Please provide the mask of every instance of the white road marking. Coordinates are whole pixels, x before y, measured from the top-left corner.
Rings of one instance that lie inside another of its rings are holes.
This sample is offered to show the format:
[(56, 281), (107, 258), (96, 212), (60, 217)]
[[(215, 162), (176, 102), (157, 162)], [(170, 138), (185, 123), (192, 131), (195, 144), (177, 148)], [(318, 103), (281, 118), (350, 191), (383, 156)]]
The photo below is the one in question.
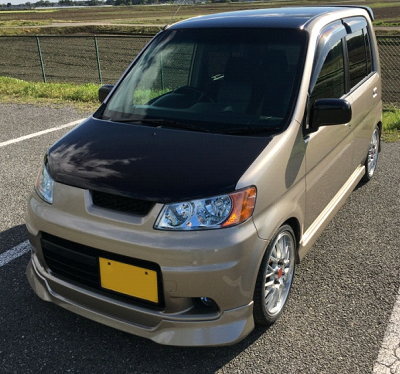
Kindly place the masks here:
[(396, 301), (391, 315), (379, 353), (373, 369), (373, 374), (395, 374), (400, 373), (400, 289), (399, 289)]
[(30, 251), (31, 247), (31, 246), (28, 240), (27, 240), (10, 249), (4, 252), (5, 253), (0, 254), (0, 268), (5, 265), (17, 258), (21, 256)]
[(62, 129), (74, 126), (83, 121), (85, 119), (81, 119), (74, 121), (60, 126), (51, 128), (27, 135), (17, 138), (13, 139), (0, 143), (0, 148), (8, 145), (16, 143), (39, 136)]

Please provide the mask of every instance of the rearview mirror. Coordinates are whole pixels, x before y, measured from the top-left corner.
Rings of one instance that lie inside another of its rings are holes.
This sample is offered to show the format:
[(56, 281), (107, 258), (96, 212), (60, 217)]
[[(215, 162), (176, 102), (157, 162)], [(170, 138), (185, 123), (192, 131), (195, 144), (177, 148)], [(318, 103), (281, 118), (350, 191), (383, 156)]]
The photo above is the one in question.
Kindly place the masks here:
[(114, 85), (106, 84), (99, 88), (98, 95), (99, 100), (101, 103), (105, 100), (108, 95), (112, 90), (114, 87)]
[(316, 131), (320, 126), (324, 126), (345, 124), (351, 121), (352, 115), (352, 111), (351, 106), (349, 102), (343, 99), (317, 99), (311, 109), (311, 114), (310, 127), (312, 131)]

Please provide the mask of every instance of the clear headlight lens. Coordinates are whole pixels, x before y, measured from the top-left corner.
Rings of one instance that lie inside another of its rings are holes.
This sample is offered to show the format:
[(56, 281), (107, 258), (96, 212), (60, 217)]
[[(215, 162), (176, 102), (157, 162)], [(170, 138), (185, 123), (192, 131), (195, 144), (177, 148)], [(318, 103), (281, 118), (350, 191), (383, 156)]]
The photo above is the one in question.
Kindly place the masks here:
[(40, 170), (35, 184), (35, 188), (38, 194), (42, 199), (48, 203), (52, 204), (53, 202), (53, 191), (54, 181), (49, 174), (45, 166), (43, 165)]
[(202, 199), (170, 204), (165, 205), (158, 218), (155, 225), (155, 229), (176, 230), (189, 230), (212, 229), (232, 226), (243, 222), (249, 218), (252, 214), (254, 209), (256, 197), (256, 187), (249, 187), (249, 188), (228, 194)]

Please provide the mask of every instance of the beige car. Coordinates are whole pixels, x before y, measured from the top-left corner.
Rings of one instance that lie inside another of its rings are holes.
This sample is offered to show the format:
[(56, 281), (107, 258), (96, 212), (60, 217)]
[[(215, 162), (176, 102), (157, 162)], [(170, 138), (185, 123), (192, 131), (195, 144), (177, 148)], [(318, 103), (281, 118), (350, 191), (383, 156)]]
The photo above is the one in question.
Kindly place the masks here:
[(268, 326), (276, 321), (284, 309), (293, 281), (295, 266), (306, 253), (358, 183), (374, 176), (380, 145), (381, 121), (381, 82), (377, 45), (371, 23), (373, 16), (369, 8), (340, 6), (269, 9), (216, 14), (182, 21), (159, 33), (134, 61), (115, 86), (103, 86), (98, 93), (103, 104), (93, 115), (63, 137), (48, 150), (34, 190), (29, 199), (26, 222), (32, 245), (32, 257), (27, 269), (29, 283), (39, 297), (86, 317), (121, 330), (145, 337), (162, 344), (189, 346), (222, 345), (237, 343), (253, 330), (255, 323)]

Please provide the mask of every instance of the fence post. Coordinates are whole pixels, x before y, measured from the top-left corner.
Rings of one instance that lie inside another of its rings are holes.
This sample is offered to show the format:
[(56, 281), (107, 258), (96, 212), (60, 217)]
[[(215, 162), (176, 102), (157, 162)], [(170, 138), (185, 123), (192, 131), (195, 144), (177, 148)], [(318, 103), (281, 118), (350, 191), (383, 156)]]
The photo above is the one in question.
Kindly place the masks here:
[(160, 54), (160, 73), (161, 85), (163, 91), (164, 89), (164, 83), (163, 70), (163, 66), (162, 51)]
[(98, 75), (99, 83), (102, 84), (103, 84), (101, 68), (99, 54), (97, 39), (97, 38), (98, 37), (94, 36), (94, 40), (96, 55), (97, 67), (98, 71)]
[(42, 55), (42, 53), (39, 38), (40, 37), (36, 36), (36, 40), (38, 52), (40, 63), (42, 74), (43, 82), (46, 83), (47, 81), (45, 71), (45, 67)]

